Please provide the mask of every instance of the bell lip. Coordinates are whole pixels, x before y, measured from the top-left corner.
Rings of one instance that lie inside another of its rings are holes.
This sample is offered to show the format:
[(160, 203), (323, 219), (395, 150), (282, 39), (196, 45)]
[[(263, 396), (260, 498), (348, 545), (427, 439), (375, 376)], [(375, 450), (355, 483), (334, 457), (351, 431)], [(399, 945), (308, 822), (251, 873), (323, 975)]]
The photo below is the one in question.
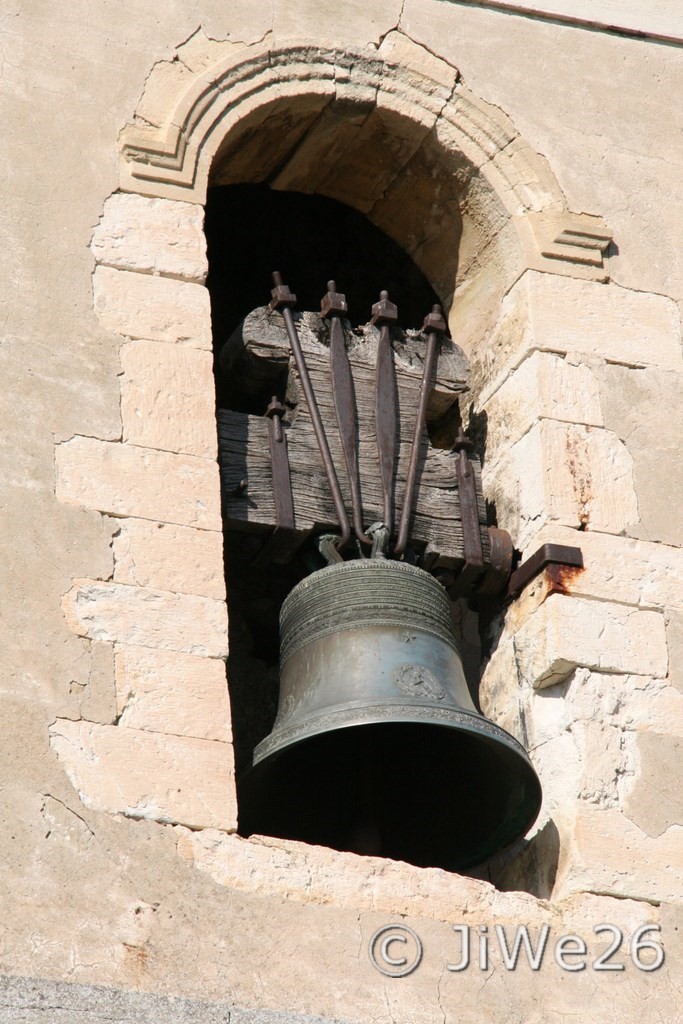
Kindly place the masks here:
[(296, 724), (277, 727), (255, 747), (252, 759), (252, 768), (284, 749), (288, 749), (313, 736), (341, 729), (398, 722), (410, 724), (420, 720), (423, 724), (461, 730), (502, 743), (522, 758), (535, 774), (535, 770), (523, 745), (504, 729), (480, 714), (463, 709), (437, 706), (433, 701), (417, 698), (407, 703), (399, 698), (388, 698), (371, 704), (363, 701), (351, 702), (326, 708), (324, 712), (297, 719)]
[[(438, 717), (433, 713), (441, 710), (426, 702), (404, 704), (388, 702), (375, 706), (388, 712), (384, 717), (355, 718), (347, 706), (343, 709), (349, 712), (342, 722), (339, 711), (335, 714), (336, 724), (314, 733), (308, 727), (305, 733), (292, 740), (285, 738), (295, 730), (282, 730), (274, 735), (277, 741), (268, 745), (273, 733), (255, 748), (252, 764), (241, 776), (238, 784), (256, 786), (256, 792), (261, 790), (271, 757), (276, 760), (280, 754), (287, 754), (310, 738), (332, 731), (365, 726), (400, 724), (416, 724), (416, 711), (423, 710), (432, 713), (421, 716), (425, 726), (463, 731), (476, 736), (486, 744), (493, 747), (498, 741), (517, 759), (530, 792), (523, 806), (518, 807), (517, 813), (501, 821), (488, 838), (481, 857), (481, 849), (451, 866), (443, 864), (421, 865), (410, 859), (393, 857), (388, 859), (401, 860), (419, 867), (437, 867), (457, 874), (478, 867), (524, 837), (536, 822), (542, 806), (543, 794), (539, 777), (524, 747), (505, 730), (476, 713), (452, 711), (452, 715)], [(273, 835), (263, 823), (239, 833), (248, 836), (252, 834)], [(324, 716), (312, 716), (305, 723), (310, 725)], [(344, 849), (332, 845), (331, 849)], [(400, 714), (403, 706), (404, 716)]]

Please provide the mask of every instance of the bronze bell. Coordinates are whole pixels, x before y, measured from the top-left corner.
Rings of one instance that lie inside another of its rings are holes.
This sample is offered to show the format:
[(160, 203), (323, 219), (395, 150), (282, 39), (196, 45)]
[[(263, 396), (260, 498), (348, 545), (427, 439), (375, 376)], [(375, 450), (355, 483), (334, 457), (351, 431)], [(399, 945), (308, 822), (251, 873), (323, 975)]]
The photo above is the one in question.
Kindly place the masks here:
[(477, 712), (471, 700), (455, 641), (448, 598), (441, 584), (426, 572), (401, 562), (375, 558), (337, 563), (307, 576), (287, 597), (280, 612), (281, 670), (279, 709), (273, 730), (255, 749), (252, 766), (240, 786), (240, 833), (258, 833), (453, 870), (474, 866), (525, 833), (536, 819), (541, 801), (541, 785), (524, 749), (512, 736)]

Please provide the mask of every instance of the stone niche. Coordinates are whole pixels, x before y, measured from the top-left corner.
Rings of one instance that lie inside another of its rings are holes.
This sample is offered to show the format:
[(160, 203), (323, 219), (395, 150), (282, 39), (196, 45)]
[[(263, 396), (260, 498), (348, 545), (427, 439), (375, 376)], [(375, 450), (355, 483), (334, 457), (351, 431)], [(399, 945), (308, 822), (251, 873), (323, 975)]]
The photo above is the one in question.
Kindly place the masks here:
[[(605, 427), (590, 361), (598, 356), (627, 364), (628, 335), (635, 321), (660, 317), (659, 352), (681, 369), (665, 300), (629, 293), (626, 317), (622, 290), (607, 284), (608, 230), (598, 216), (571, 213), (546, 162), (529, 148), (503, 113), (478, 99), (460, 82), (457, 69), (394, 30), (374, 49), (336, 48), (331, 42), (240, 45), (193, 36), (179, 51), (183, 60), (156, 65), (133, 123), (122, 132), (120, 190), (108, 199), (93, 239), (95, 308), (104, 326), (121, 340), (122, 439), (73, 438), (56, 446), (58, 498), (115, 517), (113, 578), (75, 581), (63, 603), (73, 631), (114, 648), (118, 724), (58, 720), (52, 728), (52, 744), (86, 806), (179, 827), (178, 851), (223, 885), (314, 902), (338, 902), (405, 914), (420, 892), (419, 913), (438, 917), (445, 900), (488, 899), (486, 882), (457, 880), (277, 841), (249, 841), (238, 838), (230, 712), (224, 676), (227, 631), (212, 367), (212, 335), (202, 210), (208, 187), (263, 183), (277, 190), (328, 196), (360, 211), (408, 254), (448, 309), (453, 336), (471, 355), (474, 377), (472, 408), (487, 418), (490, 449), (483, 478), (499, 508), (499, 523), (528, 555), (542, 539), (605, 536), (615, 565), (637, 515), (629, 456), (619, 438)], [(534, 754), (548, 798), (535, 838), (490, 867), (501, 884), (555, 897), (586, 891), (658, 902), (680, 886), (669, 827), (644, 838), (629, 815), (638, 802), (627, 781), (638, 776), (635, 745), (613, 747), (627, 778), (614, 785), (581, 773), (579, 761), (603, 742), (593, 720), (569, 750), (561, 715), (552, 718), (548, 693), (561, 697), (563, 715), (587, 714), (579, 697), (600, 678), (647, 681), (657, 690), (658, 729), (678, 702), (668, 682), (663, 610), (668, 598), (656, 588), (645, 610), (591, 570), (576, 583), (543, 578), (498, 627), (497, 647), (481, 682), (484, 711), (527, 742), (557, 749), (557, 760)], [(338, 881), (354, 872), (375, 877), (374, 895), (360, 897)], [(600, 835), (622, 856), (623, 866), (600, 861)], [(587, 326), (580, 338), (565, 325), (579, 305)], [(559, 464), (561, 487), (547, 488)], [(607, 651), (599, 642), (601, 629), (611, 637)], [(646, 879), (641, 864), (656, 865)]]

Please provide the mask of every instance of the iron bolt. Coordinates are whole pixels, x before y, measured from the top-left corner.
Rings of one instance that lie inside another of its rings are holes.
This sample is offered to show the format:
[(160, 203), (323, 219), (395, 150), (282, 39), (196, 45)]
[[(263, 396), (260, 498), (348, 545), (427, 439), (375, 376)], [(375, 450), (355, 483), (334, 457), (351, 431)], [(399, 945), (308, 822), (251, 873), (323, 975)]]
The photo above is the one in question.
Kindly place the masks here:
[(397, 322), (398, 318), (397, 306), (389, 300), (388, 291), (384, 290), (380, 292), (380, 301), (372, 305), (372, 317), (370, 321), (372, 325), (379, 325), (393, 323)]
[(345, 294), (336, 291), (336, 282), (332, 280), (327, 282), (328, 291), (321, 301), (321, 312), (324, 319), (332, 315), (347, 315), (348, 309)]

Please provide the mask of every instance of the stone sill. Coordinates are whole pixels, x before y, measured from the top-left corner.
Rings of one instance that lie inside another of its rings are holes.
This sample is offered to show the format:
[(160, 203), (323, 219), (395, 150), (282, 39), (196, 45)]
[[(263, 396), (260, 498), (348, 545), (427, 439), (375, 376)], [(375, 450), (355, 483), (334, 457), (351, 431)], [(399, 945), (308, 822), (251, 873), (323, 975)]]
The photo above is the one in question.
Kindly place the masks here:
[(499, 892), (487, 881), (457, 874), (438, 868), (423, 868), (383, 858), (363, 856), (266, 836), (252, 836), (248, 839), (214, 829), (195, 831), (175, 825), (178, 854), (222, 886), (263, 896), (289, 899), (300, 903), (333, 906), (360, 911), (369, 911), (446, 921), (460, 919), (465, 914), (478, 915), (496, 913), (506, 917), (522, 916), (525, 921), (554, 913), (550, 903), (523, 892)]

